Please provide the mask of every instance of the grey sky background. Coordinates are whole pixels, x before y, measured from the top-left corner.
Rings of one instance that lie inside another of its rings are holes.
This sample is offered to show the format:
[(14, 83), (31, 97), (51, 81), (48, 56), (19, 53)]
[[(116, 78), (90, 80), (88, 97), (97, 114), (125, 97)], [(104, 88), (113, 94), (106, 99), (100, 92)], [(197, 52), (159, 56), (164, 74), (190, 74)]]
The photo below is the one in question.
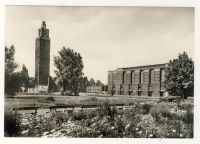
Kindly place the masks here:
[[(16, 52), (15, 59), (20, 65), (25, 64), (29, 71), (29, 75), (34, 77), (35, 69), (35, 40), (38, 35), (38, 30), (41, 26), (42, 20), (46, 21), (47, 27), (50, 31), (51, 44), (50, 61), (50, 75), (54, 77), (54, 65), (53, 58), (63, 46), (71, 48), (78, 52), (82, 55), (84, 64), (84, 74), (90, 78), (92, 77), (96, 80), (98, 79), (107, 84), (107, 71), (122, 67), (127, 67), (152, 64), (165, 63), (171, 59), (177, 57), (178, 53), (186, 51), (191, 58), (194, 59), (194, 8), (173, 8), (151, 7), (90, 7), (38, 6), (6, 6), (6, 14), (5, 18), (6, 26), (5, 32), (6, 46), (15, 45)], [(22, 70), (20, 66), (18, 70)]]

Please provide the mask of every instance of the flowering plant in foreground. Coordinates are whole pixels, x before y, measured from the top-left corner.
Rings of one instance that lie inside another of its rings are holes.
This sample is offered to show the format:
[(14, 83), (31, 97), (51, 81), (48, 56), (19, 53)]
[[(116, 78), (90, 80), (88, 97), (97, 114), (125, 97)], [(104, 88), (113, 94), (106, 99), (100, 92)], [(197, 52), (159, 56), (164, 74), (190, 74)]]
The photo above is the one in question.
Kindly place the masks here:
[(183, 108), (183, 106), (178, 106), (177, 103), (143, 103), (135, 103), (131, 109), (120, 110), (109, 106), (109, 102), (102, 106), (100, 110), (87, 110), (82, 112), (76, 111), (67, 113), (65, 112), (53, 113), (49, 113), (45, 115), (31, 115), (23, 114), (21, 117), (20, 136), (31, 137), (102, 137), (121, 138), (125, 137), (132, 138), (193, 138), (193, 107), (185, 105), (186, 109)]

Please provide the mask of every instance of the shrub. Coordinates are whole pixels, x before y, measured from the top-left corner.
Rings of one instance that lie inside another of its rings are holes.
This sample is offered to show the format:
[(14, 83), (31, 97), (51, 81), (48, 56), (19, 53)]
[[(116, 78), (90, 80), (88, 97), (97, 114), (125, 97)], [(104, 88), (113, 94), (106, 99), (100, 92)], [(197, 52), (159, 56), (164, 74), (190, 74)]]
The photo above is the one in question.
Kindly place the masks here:
[(194, 119), (193, 112), (191, 110), (187, 110), (187, 111), (182, 117), (183, 122), (187, 124), (193, 124), (193, 117)]
[(4, 114), (4, 135), (10, 137), (15, 137), (20, 136), (21, 129), (20, 126), (20, 116), (15, 113), (13, 115), (12, 111), (8, 111), (6, 110)]
[(193, 104), (189, 103), (182, 103), (178, 105), (179, 108), (183, 110), (188, 110), (193, 108)]
[(105, 100), (107, 101), (104, 101), (101, 105), (99, 112), (100, 117), (104, 117), (105, 116), (110, 120), (114, 120), (115, 115), (118, 113), (117, 109), (114, 105), (111, 109), (111, 106), (109, 100)]
[(47, 101), (49, 101), (54, 102), (55, 100), (53, 96), (49, 96), (51, 97), (47, 97), (46, 100)]
[(157, 103), (159, 104), (155, 104), (150, 110), (151, 115), (156, 119), (154, 120), (158, 120), (159, 118), (159, 116), (161, 116), (165, 117), (169, 115), (170, 115), (170, 111), (169, 106), (165, 103)]
[(87, 117), (85, 113), (83, 112), (78, 111), (74, 111), (72, 115), (72, 120), (80, 120), (88, 118)]
[(146, 104), (143, 104), (141, 108), (144, 110), (143, 114), (148, 114), (150, 110), (150, 108), (153, 106), (150, 104), (144, 103)]

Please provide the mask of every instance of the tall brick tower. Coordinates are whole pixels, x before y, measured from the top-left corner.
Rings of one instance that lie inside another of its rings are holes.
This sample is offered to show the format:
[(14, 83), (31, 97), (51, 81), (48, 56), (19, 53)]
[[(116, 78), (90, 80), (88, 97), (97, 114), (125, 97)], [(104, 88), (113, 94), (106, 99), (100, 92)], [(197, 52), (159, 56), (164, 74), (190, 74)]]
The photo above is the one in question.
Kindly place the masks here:
[(41, 86), (46, 89), (48, 89), (48, 84), (49, 72), (50, 66), (49, 68), (50, 62), (50, 42), (49, 33), (49, 29), (46, 28), (46, 24), (43, 20), (41, 28), (39, 30), (39, 34), (38, 38), (36, 38), (35, 58), (35, 86), (37, 87), (41, 87)]

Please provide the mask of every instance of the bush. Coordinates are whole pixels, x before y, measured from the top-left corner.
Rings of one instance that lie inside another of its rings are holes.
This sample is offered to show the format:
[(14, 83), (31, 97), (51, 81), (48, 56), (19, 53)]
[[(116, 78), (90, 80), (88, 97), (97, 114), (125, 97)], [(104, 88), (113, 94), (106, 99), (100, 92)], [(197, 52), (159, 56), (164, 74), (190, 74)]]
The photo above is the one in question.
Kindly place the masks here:
[(178, 105), (179, 108), (183, 110), (189, 110), (190, 108), (190, 111), (193, 107), (194, 106), (190, 103), (182, 103)]
[(49, 96), (51, 97), (47, 97), (46, 100), (47, 101), (49, 101), (54, 102), (55, 100), (53, 96)]
[(74, 111), (72, 115), (72, 120), (76, 120), (81, 121), (79, 120), (86, 119), (87, 118), (86, 114), (83, 112), (78, 111)]
[(21, 129), (20, 126), (20, 116), (15, 113), (13, 115), (12, 111), (8, 111), (6, 110), (4, 114), (4, 136), (9, 137), (15, 137), (20, 136)]
[(160, 116), (166, 117), (166, 116), (170, 115), (170, 111), (169, 106), (165, 103), (157, 103), (159, 104), (155, 104), (150, 110), (151, 115), (156, 119), (154, 120), (158, 120)]
[(150, 110), (150, 108), (153, 106), (150, 104), (144, 103), (146, 104), (143, 104), (141, 108), (144, 110), (143, 114), (148, 114)]
[(114, 120), (115, 115), (118, 113), (117, 109), (114, 105), (111, 109), (111, 106), (109, 100), (104, 101), (102, 104), (101, 102), (101, 106), (99, 112), (100, 117), (104, 117), (105, 116), (110, 120)]
[(193, 112), (191, 110), (187, 110), (187, 111), (182, 117), (183, 122), (187, 124), (193, 124), (193, 117), (194, 119)]

